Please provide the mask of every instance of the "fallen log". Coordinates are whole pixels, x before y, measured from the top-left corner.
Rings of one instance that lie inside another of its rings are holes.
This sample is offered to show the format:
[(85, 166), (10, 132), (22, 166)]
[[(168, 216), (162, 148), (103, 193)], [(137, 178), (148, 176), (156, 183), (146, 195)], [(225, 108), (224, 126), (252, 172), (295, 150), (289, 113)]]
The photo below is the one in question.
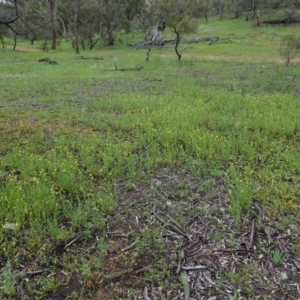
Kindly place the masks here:
[(126, 44), (126, 46), (132, 47), (136, 47), (136, 49), (147, 48), (154, 46), (156, 46), (161, 47), (166, 45), (167, 44), (174, 44), (175, 42), (175, 40), (168, 40), (164, 41), (161, 41), (159, 45), (153, 45), (155, 44), (151, 41), (146, 41), (139, 43), (131, 44), (133, 43)]
[(203, 42), (210, 41), (210, 45), (211, 44), (218, 41), (220, 38), (221, 37), (211, 36), (209, 37), (202, 37), (191, 39), (186, 40), (182, 40), (181, 43), (198, 43)]
[[(181, 40), (180, 43), (197, 43), (209, 41), (212, 43), (213, 43), (219, 40), (220, 38), (221, 37), (211, 36), (209, 37), (202, 37), (191, 39), (185, 40)], [(149, 42), (145, 42), (133, 44), (126, 44), (126, 46), (135, 47), (138, 49), (141, 48), (147, 48), (154, 45), (153, 44), (151, 41), (147, 41)], [(177, 42), (174, 40), (165, 40), (167, 41), (162, 41), (160, 44), (160, 46), (164, 46), (168, 44), (174, 44)]]
[(128, 68), (118, 68), (117, 63), (117, 57), (115, 57), (114, 62), (114, 67), (115, 71), (140, 71), (143, 67), (143, 66)]
[[(243, 39), (241, 38), (236, 38), (232, 37), (226, 38), (221, 38), (217, 36), (211, 36), (207, 37), (201, 37), (190, 39), (184, 39), (179, 42), (182, 43), (194, 43), (209, 42), (209, 45), (211, 45), (219, 41), (227, 41), (231, 42), (232, 40), (239, 39)], [(132, 47), (136, 47), (137, 51), (139, 49), (141, 49), (149, 48), (156, 45), (153, 45), (152, 41), (147, 41), (145, 42), (138, 43), (132, 44), (126, 44), (126, 46)], [(159, 46), (159, 47), (163, 47), (170, 44), (174, 44), (177, 42), (174, 40), (165, 40), (167, 41), (162, 41)]]
[(100, 57), (88, 57), (78, 56), (82, 59), (87, 60), (104, 60), (104, 58)]
[(273, 20), (264, 21), (261, 23), (265, 24), (276, 25), (289, 24), (293, 24), (300, 23), (300, 19), (297, 17), (293, 18), (291, 18), (285, 19), (279, 20), (281, 19)]

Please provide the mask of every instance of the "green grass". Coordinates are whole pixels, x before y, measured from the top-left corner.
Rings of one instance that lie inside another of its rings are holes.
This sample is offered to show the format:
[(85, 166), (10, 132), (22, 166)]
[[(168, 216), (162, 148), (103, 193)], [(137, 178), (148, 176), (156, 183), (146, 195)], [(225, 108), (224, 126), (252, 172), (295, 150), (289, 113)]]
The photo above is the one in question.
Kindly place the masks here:
[[(20, 265), (30, 264), (33, 260), (43, 262), (39, 265), (55, 269), (58, 263), (49, 253), (58, 245), (78, 233), (93, 227), (100, 234), (104, 234), (106, 221), (116, 205), (118, 184), (125, 181), (129, 188), (132, 184), (150, 181), (160, 169), (167, 167), (187, 169), (201, 178), (225, 178), (231, 210), (238, 227), (243, 226), (243, 216), (248, 214), (253, 199), (259, 200), (270, 218), (278, 218), (290, 224), (299, 217), (299, 144), (300, 134), (299, 69), (296, 65), (286, 69), (282, 64), (250, 61), (211, 61), (183, 54), (183, 59), (179, 64), (171, 49), (153, 52), (149, 62), (145, 62), (145, 51), (126, 48), (121, 45), (119, 49), (81, 52), (85, 56), (104, 56), (104, 61), (82, 60), (72, 52), (69, 44), (63, 42), (62, 49), (48, 52), (13, 52), (7, 49), (0, 49), (1, 61), (0, 88), (1, 93), (0, 126), (0, 226), (11, 222), (17, 227), (13, 232), (0, 231), (0, 252), (3, 286), (0, 290), (1, 297), (13, 297), (17, 292), (15, 275)], [(276, 29), (276, 38), (263, 42), (275, 29), (271, 27), (253, 28), (240, 19), (219, 21), (200, 25), (199, 35), (213, 34), (223, 36), (230, 34), (235, 28), (235, 36), (244, 38), (230, 44), (195, 45), (189, 54), (252, 56), (279, 56), (275, 47), (279, 36), (290, 30), (285, 28)], [(42, 282), (33, 279), (28, 289), (36, 295), (54, 290), (60, 283), (51, 277)], [(78, 274), (88, 279), (91, 265), (86, 257), (78, 258)], [(139, 252), (149, 243), (154, 243), (150, 231), (146, 231), (140, 236)], [(120, 68), (144, 66), (141, 72), (114, 72), (114, 57)], [(64, 257), (61, 263), (66, 271), (70, 270), (77, 254), (70, 250), (71, 259)], [(212, 193), (214, 180), (206, 179), (203, 183), (203, 192)], [(57, 65), (41, 64), (37, 60), (46, 56), (58, 61)], [(178, 190), (178, 197), (185, 197), (185, 190)], [(274, 252), (273, 260), (279, 263), (279, 259)], [(24, 47), (28, 42), (19, 42)]]

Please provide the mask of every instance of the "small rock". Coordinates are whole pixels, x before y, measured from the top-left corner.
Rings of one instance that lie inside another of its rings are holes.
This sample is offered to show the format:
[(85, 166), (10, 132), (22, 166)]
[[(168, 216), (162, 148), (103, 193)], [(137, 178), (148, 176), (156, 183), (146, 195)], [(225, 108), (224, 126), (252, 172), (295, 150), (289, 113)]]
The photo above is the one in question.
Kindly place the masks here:
[(153, 180), (153, 185), (157, 187), (161, 187), (162, 186), (162, 182), (156, 179)]
[(12, 223), (7, 223), (3, 225), (2, 224), (2, 229), (7, 232), (11, 232), (16, 230), (16, 224)]

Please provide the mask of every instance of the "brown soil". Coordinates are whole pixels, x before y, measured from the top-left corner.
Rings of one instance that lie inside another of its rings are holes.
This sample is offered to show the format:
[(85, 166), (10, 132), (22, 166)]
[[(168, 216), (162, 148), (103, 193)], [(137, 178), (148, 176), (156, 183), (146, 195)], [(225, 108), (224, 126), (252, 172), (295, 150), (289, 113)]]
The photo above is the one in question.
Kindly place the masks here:
[[(26, 47), (16, 46), (16, 47), (15, 51), (26, 52), (42, 52), (42, 50), (34, 48)], [(13, 47), (8, 47), (8, 49), (13, 49)]]

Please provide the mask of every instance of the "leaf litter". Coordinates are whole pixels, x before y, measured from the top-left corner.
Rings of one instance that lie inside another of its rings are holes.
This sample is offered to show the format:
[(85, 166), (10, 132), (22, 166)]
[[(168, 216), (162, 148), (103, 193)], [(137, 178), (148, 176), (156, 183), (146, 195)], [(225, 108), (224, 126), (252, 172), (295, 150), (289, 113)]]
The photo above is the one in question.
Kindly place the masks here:
[[(259, 203), (253, 202), (249, 213), (244, 217), (243, 226), (237, 228), (230, 210), (230, 202), (227, 194), (225, 179), (217, 178), (214, 195), (208, 196), (201, 190), (201, 179), (188, 172), (183, 173), (177, 170), (167, 168), (162, 170), (150, 184), (139, 184), (126, 187), (125, 183), (118, 186), (118, 203), (116, 209), (107, 222), (106, 242), (108, 246), (103, 258), (104, 264), (104, 280), (99, 284), (97, 294), (103, 299), (227, 299), (237, 295), (240, 299), (256, 299), (260, 297), (267, 299), (298, 299), (300, 295), (299, 223), (285, 227), (267, 217)], [(178, 194), (178, 187), (185, 188), (186, 192), (184, 197)]]

